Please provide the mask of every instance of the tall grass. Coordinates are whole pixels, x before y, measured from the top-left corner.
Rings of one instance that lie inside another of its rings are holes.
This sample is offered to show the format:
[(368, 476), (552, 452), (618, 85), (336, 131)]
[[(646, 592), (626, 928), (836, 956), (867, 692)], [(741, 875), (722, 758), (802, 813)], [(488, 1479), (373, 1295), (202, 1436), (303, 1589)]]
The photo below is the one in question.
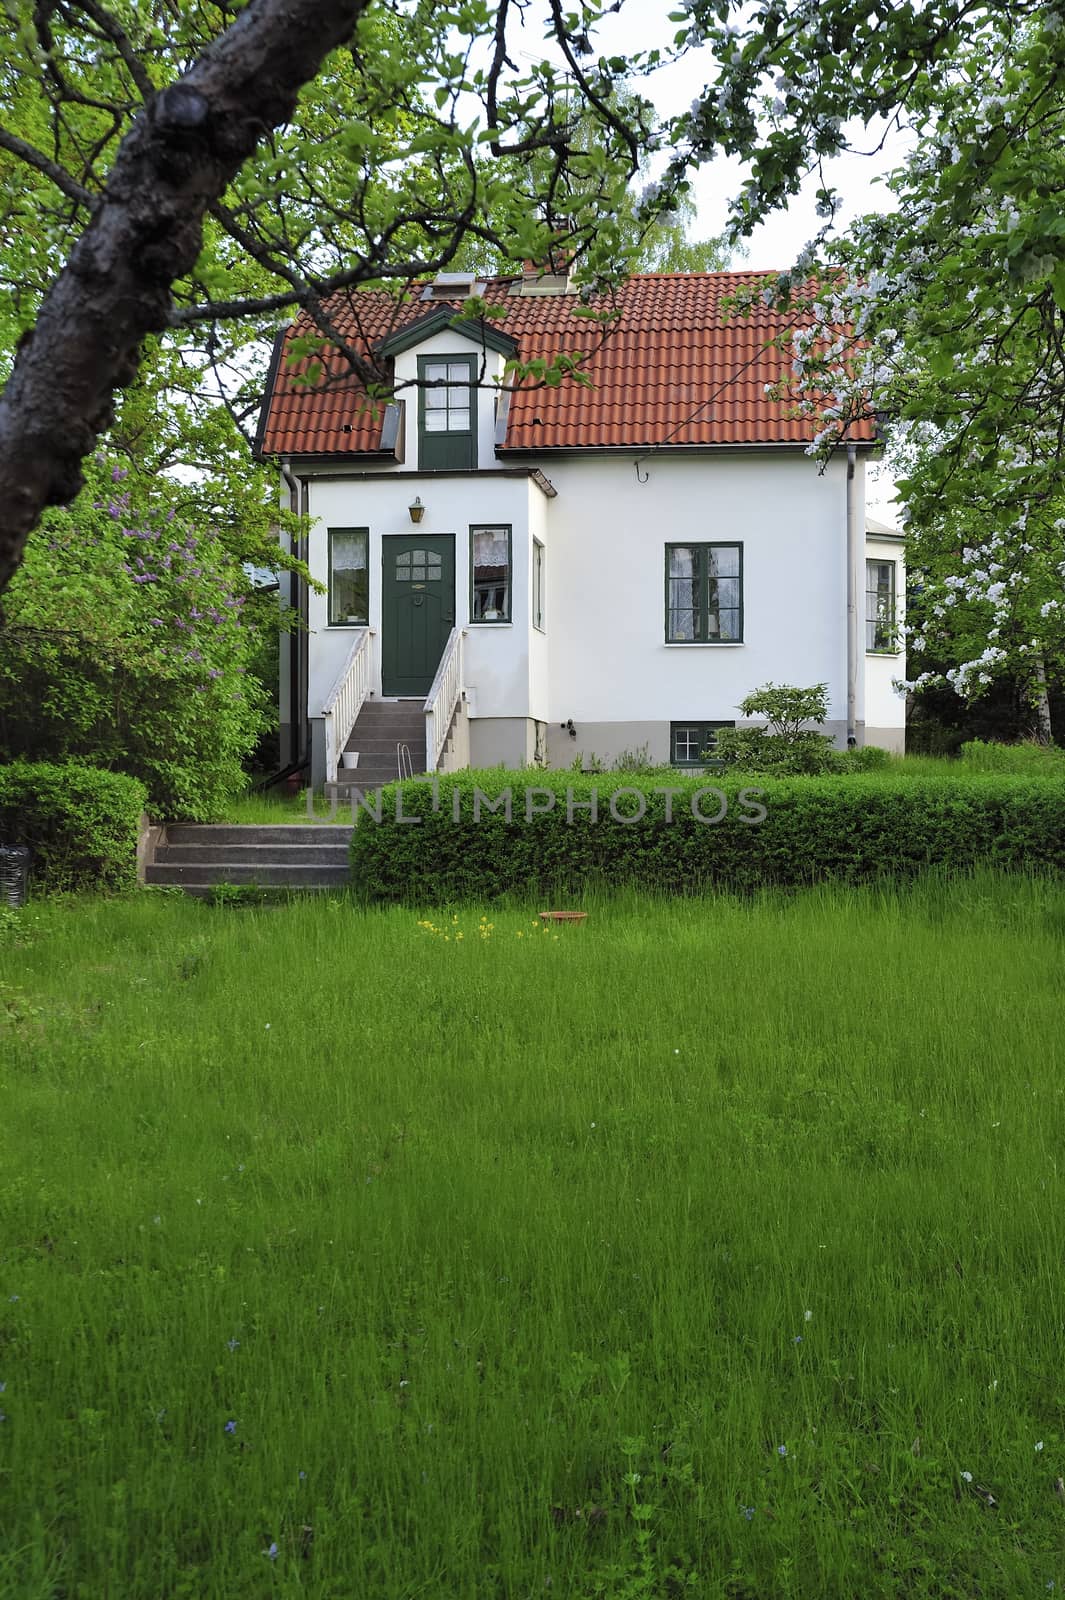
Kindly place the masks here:
[(1061, 1036), (1065, 892), (1060, 884), (983, 876), (895, 890), (657, 903), (633, 896), (591, 902), (586, 924), (542, 933), (530, 909), (426, 918), (329, 901), (227, 911), (164, 896), (38, 906), (20, 919), (25, 940), (0, 952), (0, 1595), (36, 1600), (265, 1597), (704, 1597), (737, 1600), (1040, 1596), (1065, 1582), (1061, 1268), (1065, 1231), (1059, 1163), (1065, 1129)]

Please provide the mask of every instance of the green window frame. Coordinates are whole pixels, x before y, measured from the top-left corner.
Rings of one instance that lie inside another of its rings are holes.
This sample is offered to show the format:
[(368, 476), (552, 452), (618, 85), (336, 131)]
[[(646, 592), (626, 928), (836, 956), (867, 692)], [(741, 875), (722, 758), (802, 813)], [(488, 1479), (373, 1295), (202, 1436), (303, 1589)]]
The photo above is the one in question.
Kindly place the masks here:
[(475, 468), (477, 464), (477, 417), (476, 356), (470, 355), (418, 356), (419, 399), (418, 404), (419, 436), (419, 468), (424, 471)]
[(866, 652), (895, 654), (898, 650), (896, 622), (896, 563), (890, 560), (866, 559)]
[(532, 623), (534, 628), (541, 632), (545, 632), (545, 595), (544, 588), (546, 555), (544, 546), (540, 540), (533, 538), (532, 595)]
[(743, 642), (743, 544), (739, 542), (709, 543), (685, 541), (665, 544), (665, 638), (667, 643), (700, 644), (731, 644)]
[[(509, 623), (512, 619), (512, 524), (479, 524), (469, 526), (470, 576), (469, 618), (472, 624), (488, 626)], [(499, 559), (504, 553), (500, 547), (505, 545), (505, 561)]]
[(328, 534), (328, 626), (333, 627), (367, 626), (369, 621), (369, 528), (330, 528)]
[[(670, 722), (670, 761), (672, 766), (684, 768), (715, 768), (723, 764), (715, 761), (712, 753), (716, 743), (717, 730), (735, 728), (735, 720), (690, 720)], [(704, 757), (704, 752), (711, 753)]]

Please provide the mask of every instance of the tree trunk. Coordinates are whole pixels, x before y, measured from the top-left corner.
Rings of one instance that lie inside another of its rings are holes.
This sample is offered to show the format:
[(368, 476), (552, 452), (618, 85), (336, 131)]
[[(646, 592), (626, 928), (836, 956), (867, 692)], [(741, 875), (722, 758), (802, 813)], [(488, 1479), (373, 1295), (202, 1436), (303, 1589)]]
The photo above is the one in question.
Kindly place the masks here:
[(1051, 716), (1044, 657), (1041, 651), (1036, 658), (1034, 677), (1035, 687), (1032, 696), (1032, 707), (1035, 713), (1035, 738), (1040, 744), (1049, 745), (1052, 741)]
[(300, 88), (315, 76), (327, 54), (348, 38), (369, 0), (253, 0), (185, 75), (148, 101), (120, 146), (93, 218), (44, 300), (35, 328), (22, 339), (11, 376), (0, 402), (0, 592), (21, 560), (25, 540), (48, 505), (70, 503), (82, 485), (81, 464), (112, 419), (114, 391), (133, 381), (144, 336), (165, 329), (170, 321), (172, 283), (192, 268), (200, 252), (204, 213), (217, 200), (266, 133), (290, 117)]

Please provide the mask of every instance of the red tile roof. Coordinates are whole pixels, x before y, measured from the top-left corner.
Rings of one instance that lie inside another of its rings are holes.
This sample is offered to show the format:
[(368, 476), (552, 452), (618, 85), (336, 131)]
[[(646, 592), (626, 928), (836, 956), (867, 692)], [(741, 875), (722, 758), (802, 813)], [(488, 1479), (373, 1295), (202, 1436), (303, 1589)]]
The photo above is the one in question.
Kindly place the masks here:
[[(572, 313), (582, 304), (576, 295), (507, 295), (508, 280), (491, 281), (485, 291), (489, 303), (506, 305), (506, 316), (491, 324), (517, 339), (523, 361), (579, 351), (591, 352), (583, 365), (594, 385), (589, 389), (565, 378), (559, 388), (524, 386), (511, 395), (504, 452), (578, 448), (807, 443), (818, 430), (817, 419), (794, 417), (790, 402), (769, 400), (764, 388), (782, 378), (788, 358), (768, 342), (786, 326), (785, 317), (759, 303), (748, 315), (728, 314), (722, 302), (737, 291), (762, 282), (764, 273), (634, 275), (616, 294), (619, 317), (605, 338), (600, 326)], [(260, 449), (266, 455), (357, 455), (380, 450), (382, 413), (368, 408), (361, 384), (347, 376), (336, 353), (322, 359), (326, 378), (315, 387), (299, 387), (292, 379), (308, 366), (308, 357), (292, 366), (281, 360), (265, 404)], [(427, 312), (419, 286), (401, 300), (382, 292), (368, 291), (338, 296), (328, 308), (340, 333), (365, 352)], [(871, 417), (851, 427), (850, 439), (872, 443), (876, 431)], [(309, 325), (298, 318), (286, 335), (286, 343)]]

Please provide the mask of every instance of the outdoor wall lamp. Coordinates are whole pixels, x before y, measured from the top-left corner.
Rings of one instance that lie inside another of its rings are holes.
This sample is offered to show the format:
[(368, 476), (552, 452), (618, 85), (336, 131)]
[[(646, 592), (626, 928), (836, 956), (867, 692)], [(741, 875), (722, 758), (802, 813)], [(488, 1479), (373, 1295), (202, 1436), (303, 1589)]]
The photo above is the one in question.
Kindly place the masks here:
[(422, 520), (426, 508), (425, 508), (421, 501), (417, 495), (408, 508), (410, 517), (413, 524), (419, 524)]

